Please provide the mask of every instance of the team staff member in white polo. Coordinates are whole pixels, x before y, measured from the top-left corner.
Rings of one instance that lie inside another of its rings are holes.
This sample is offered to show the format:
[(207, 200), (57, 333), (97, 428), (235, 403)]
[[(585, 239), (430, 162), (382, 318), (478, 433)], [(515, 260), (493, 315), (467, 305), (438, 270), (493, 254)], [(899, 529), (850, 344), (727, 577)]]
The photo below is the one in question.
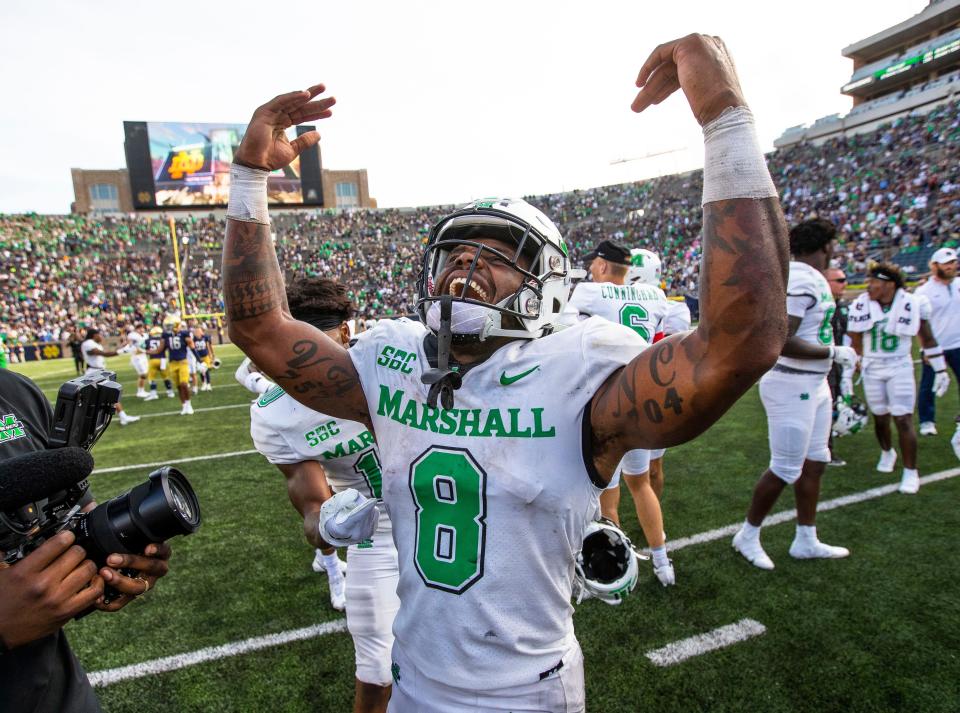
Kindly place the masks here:
[[(97, 328), (90, 328), (87, 332), (85, 341), (81, 345), (81, 351), (86, 367), (86, 375), (106, 368), (106, 357), (118, 356), (117, 350), (104, 350), (103, 345), (103, 335)], [(122, 426), (138, 421), (140, 417), (126, 415), (119, 400), (115, 407)]]
[[(932, 306), (931, 325), (936, 339), (943, 349), (945, 359), (959, 381), (960, 379), (960, 280), (957, 276), (957, 252), (953, 247), (939, 248), (933, 255), (930, 264), (931, 271), (929, 280), (915, 290), (916, 294), (926, 297)], [(930, 365), (925, 363), (922, 372), (919, 397), (920, 435), (936, 435), (934, 396), (933, 392), (934, 370)], [(952, 442), (955, 450), (960, 458), (960, 421)]]

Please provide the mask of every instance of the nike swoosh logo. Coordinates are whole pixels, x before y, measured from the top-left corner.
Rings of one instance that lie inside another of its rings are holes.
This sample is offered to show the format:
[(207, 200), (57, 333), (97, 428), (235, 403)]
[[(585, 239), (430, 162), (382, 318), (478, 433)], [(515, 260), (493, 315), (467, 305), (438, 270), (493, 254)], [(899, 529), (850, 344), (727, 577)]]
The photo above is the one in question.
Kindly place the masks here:
[(500, 376), (500, 384), (505, 386), (510, 385), (522, 379), (540, 368), (539, 364), (532, 368), (514, 376), (507, 376), (505, 371), (502, 372)]

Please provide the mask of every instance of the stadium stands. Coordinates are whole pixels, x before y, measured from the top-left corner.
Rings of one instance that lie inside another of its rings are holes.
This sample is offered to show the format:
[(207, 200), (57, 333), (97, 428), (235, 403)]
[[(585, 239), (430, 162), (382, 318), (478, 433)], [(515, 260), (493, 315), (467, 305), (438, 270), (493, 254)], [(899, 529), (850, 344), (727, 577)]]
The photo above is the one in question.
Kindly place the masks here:
[[(816, 215), (832, 220), (840, 227), (841, 243), (838, 259), (850, 274), (862, 273), (870, 258), (892, 257), (916, 274), (924, 272), (932, 246), (955, 243), (960, 237), (960, 102), (940, 106), (928, 113), (902, 117), (869, 133), (831, 139), (821, 144), (798, 143), (767, 156), (789, 223)], [(60, 341), (71, 327), (95, 325), (115, 334), (133, 319), (154, 323), (177, 305), (177, 283), (166, 220), (159, 217), (0, 215), (0, 335), (6, 343)], [(358, 210), (350, 212), (304, 211), (272, 215), (280, 264), (292, 275), (333, 275), (350, 285), (362, 316), (374, 318), (408, 313), (416, 303), (413, 288), (423, 244), (432, 222), (451, 207), (435, 206), (415, 209)], [(614, 238), (632, 247), (647, 247), (662, 253), (665, 265), (664, 283), (669, 294), (695, 293), (699, 268), (701, 171), (644, 181), (527, 198), (560, 224), (576, 261), (600, 238)], [(180, 239), (187, 313), (222, 312), (219, 268), (224, 218), (183, 216), (176, 219)]]

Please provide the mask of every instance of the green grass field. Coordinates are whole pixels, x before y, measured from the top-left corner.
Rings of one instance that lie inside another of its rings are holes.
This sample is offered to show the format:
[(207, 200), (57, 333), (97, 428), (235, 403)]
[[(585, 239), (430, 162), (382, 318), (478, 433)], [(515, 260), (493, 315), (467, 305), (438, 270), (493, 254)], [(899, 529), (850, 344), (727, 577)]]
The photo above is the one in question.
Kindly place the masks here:
[[(771, 573), (754, 569), (730, 548), (729, 537), (679, 550), (673, 555), (679, 585), (663, 589), (645, 566), (636, 592), (618, 609), (590, 600), (579, 607), (574, 619), (586, 660), (588, 711), (601, 712), (652, 710), (662, 713), (697, 711), (960, 711), (960, 552), (956, 546), (960, 525), (960, 477), (925, 485), (917, 496), (890, 495), (822, 513), (818, 523), (822, 540), (851, 548), (849, 560), (795, 562), (786, 553), (794, 532), (792, 523), (765, 528), (763, 542), (778, 568)], [(147, 404), (128, 395), (127, 412), (148, 417), (123, 428), (116, 421), (93, 451), (98, 469), (207, 457), (181, 466), (198, 492), (205, 524), (195, 536), (175, 540), (171, 574), (154, 591), (116, 615), (96, 614), (67, 627), (78, 656), (88, 671), (95, 672), (341, 619), (329, 606), (325, 578), (311, 572), (312, 549), (304, 542), (298, 517), (287, 501), (282, 475), (257, 455), (210, 457), (250, 449), (247, 393), (232, 380), (240, 353), (223, 346), (224, 368), (214, 373), (214, 391), (194, 396), (195, 417), (179, 417), (179, 401), (164, 398)], [(105, 711), (349, 711), (353, 692), (353, 649), (347, 633), (331, 634), (98, 688)], [(764, 413), (754, 388), (720, 423), (695, 442), (670, 451), (666, 456), (665, 529), (672, 540), (742, 521), (753, 485), (768, 461)], [(861, 491), (899, 479), (873, 471), (879, 450), (871, 431), (839, 440), (836, 450), (850, 465), (827, 470), (822, 500)], [(643, 655), (648, 651), (750, 617), (768, 628), (763, 635), (667, 668), (656, 667)], [(940, 437), (921, 439), (920, 472), (925, 475), (959, 466), (948, 442), (958, 399), (955, 384), (939, 406)], [(74, 374), (67, 361), (12, 365), (35, 379), (52, 400), (60, 383)], [(97, 474), (91, 480), (98, 499), (106, 500), (145, 478), (152, 467)], [(643, 540), (626, 490), (621, 505), (624, 526), (637, 543)], [(132, 395), (135, 378), (126, 357), (108, 360)], [(787, 491), (778, 508), (793, 508), (793, 496)]]

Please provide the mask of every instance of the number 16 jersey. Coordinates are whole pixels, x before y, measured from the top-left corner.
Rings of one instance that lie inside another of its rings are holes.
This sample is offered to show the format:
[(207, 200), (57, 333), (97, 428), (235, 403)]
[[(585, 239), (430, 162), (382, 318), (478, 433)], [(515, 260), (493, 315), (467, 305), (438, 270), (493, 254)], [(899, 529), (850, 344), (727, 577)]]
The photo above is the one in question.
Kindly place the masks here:
[(386, 319), (361, 336), (349, 352), (360, 377), (383, 460), (383, 496), (390, 515), (400, 563), (399, 595), (401, 606), (393, 627), (397, 646), (424, 676), (457, 688), (489, 690), (536, 682), (575, 647), (570, 599), (575, 554), (580, 550), (585, 526), (596, 511), (598, 490), (592, 483), (583, 460), (583, 409), (606, 378), (647, 346), (634, 331), (595, 317), (538, 340), (514, 340), (465, 372), (452, 409), (430, 408), (421, 375), (429, 366), (424, 340), (428, 332), (418, 321)]

